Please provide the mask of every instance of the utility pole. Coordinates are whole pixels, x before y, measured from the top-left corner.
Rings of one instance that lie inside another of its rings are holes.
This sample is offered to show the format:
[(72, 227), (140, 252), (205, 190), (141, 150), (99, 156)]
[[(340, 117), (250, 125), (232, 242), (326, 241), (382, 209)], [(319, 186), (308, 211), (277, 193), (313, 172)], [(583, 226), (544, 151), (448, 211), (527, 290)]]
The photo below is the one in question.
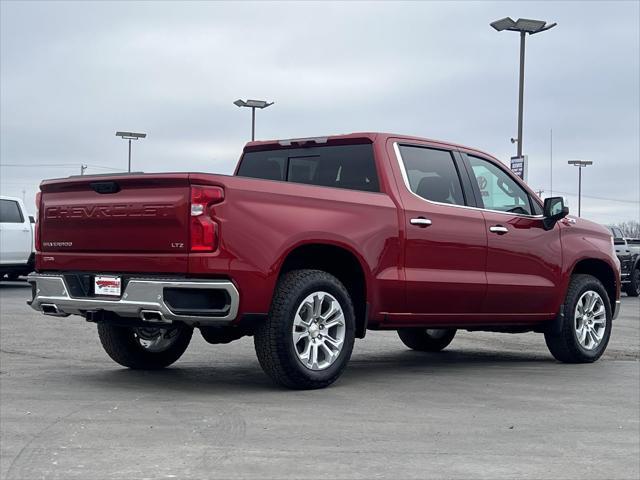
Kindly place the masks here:
[(554, 130), (550, 129), (550, 197), (553, 197), (553, 131)]
[(83, 176), (86, 169), (87, 169), (87, 165), (85, 164), (81, 164), (80, 169), (80, 175)]
[(137, 140), (141, 138), (146, 138), (147, 133), (125, 132), (119, 131), (115, 134), (123, 139), (128, 140), (128, 172), (131, 172), (131, 140)]
[(531, 35), (548, 30), (556, 26), (557, 23), (547, 24), (546, 21), (527, 19), (519, 19), (515, 21), (509, 17), (504, 18), (493, 22), (489, 25), (499, 32), (504, 30), (520, 32), (520, 54), (519, 77), (519, 90), (517, 139), (512, 139), (512, 143), (517, 143), (517, 157), (522, 159), (523, 153), (523, 112), (524, 90), (524, 74), (525, 52), (525, 37), (527, 33)]
[(269, 102), (262, 100), (243, 100), (239, 99), (233, 102), (236, 106), (241, 107), (246, 107), (251, 108), (252, 112), (251, 127), (251, 141), (255, 141), (255, 118), (256, 108), (263, 109), (268, 107), (274, 104), (274, 102)]
[(568, 164), (576, 166), (579, 168), (578, 191), (578, 217), (582, 216), (581, 215), (581, 191), (582, 173), (581, 175), (582, 168), (593, 164), (593, 161), (577, 160), (568, 161)]

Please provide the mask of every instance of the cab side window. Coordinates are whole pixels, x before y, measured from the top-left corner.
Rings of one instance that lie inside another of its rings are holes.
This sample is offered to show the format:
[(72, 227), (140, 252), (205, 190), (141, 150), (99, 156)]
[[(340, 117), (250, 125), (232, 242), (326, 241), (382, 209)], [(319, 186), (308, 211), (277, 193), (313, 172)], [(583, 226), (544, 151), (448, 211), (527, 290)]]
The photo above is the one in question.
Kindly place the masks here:
[(492, 163), (478, 157), (468, 156), (472, 169), (480, 191), (482, 201), (485, 209), (493, 210), (517, 214), (521, 214), (532, 215), (531, 206), (528, 194), (508, 173)]
[(399, 148), (411, 191), (424, 199), (435, 202), (458, 205), (466, 205), (459, 176), (452, 155), (450, 151), (422, 147), (402, 145)]
[(23, 223), (24, 219), (21, 212), (17, 202), (15, 201), (2, 199), (0, 202), (0, 223)]

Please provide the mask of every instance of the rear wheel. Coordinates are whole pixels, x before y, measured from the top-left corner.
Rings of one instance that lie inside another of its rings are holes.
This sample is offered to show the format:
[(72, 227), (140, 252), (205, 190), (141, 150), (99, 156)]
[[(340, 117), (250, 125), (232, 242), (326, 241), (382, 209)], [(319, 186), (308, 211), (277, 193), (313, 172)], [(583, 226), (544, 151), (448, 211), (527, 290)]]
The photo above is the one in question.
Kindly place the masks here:
[(254, 337), (255, 348), (260, 365), (273, 381), (287, 387), (297, 389), (313, 389), (326, 387), (335, 381), (342, 373), (351, 355), (355, 336), (355, 319), (354, 308), (347, 290), (337, 278), (325, 272), (316, 270), (298, 270), (287, 273), (278, 284), (268, 319), (257, 328)]
[(402, 342), (408, 347), (414, 350), (429, 352), (437, 352), (442, 350), (450, 344), (456, 333), (456, 329), (435, 329), (413, 328), (403, 328), (398, 330), (398, 334)]
[(134, 369), (159, 369), (170, 365), (179, 359), (188, 347), (194, 329), (183, 325), (166, 328), (144, 327), (136, 328), (112, 325), (105, 323), (98, 323), (98, 332), (103, 347), (106, 352), (113, 360), (122, 365)]
[(600, 281), (593, 276), (582, 274), (572, 276), (564, 303), (564, 311), (565, 317), (561, 326), (560, 332), (545, 331), (545, 341), (551, 353), (557, 360), (567, 363), (587, 363), (596, 361), (604, 353), (610, 337), (612, 316), (610, 302), (606, 291)]
[(625, 285), (625, 291), (627, 295), (632, 297), (636, 297), (640, 296), (640, 264), (632, 270), (630, 277), (630, 282)]

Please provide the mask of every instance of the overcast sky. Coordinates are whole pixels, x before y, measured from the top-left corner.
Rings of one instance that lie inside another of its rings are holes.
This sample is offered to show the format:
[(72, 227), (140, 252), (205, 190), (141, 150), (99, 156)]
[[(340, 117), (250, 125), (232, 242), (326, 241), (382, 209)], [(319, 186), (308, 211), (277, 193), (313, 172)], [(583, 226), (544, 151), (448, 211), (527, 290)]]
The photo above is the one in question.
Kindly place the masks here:
[(113, 135), (117, 129), (147, 132), (149, 136), (133, 145), (133, 170), (231, 172), (250, 133), (250, 112), (232, 105), (236, 98), (258, 98), (277, 102), (257, 115), (258, 139), (314, 136), (362, 131), (388, 131), (446, 140), (480, 148), (507, 162), (516, 150), (509, 140), (517, 134), (518, 34), (495, 31), (487, 24), (505, 16), (542, 19), (559, 23), (555, 29), (527, 38), (525, 97), (524, 152), (530, 156), (529, 185), (550, 194), (550, 132), (553, 128), (553, 192), (565, 195), (576, 213), (577, 169), (566, 164), (571, 159), (594, 160), (583, 176), (583, 216), (605, 223), (640, 218), (640, 2), (430, 2), (394, 3), (142, 2), (1, 2), (0, 62), (1, 192), (6, 195), (25, 196), (30, 209), (40, 179), (78, 174), (82, 163), (90, 165), (86, 173), (106, 173), (105, 167), (126, 169), (126, 143)]

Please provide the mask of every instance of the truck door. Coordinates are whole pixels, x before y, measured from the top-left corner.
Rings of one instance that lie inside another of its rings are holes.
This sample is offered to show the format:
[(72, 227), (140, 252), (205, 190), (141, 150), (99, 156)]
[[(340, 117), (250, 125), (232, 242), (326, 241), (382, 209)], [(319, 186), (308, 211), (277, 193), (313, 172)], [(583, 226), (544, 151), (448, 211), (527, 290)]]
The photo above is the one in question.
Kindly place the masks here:
[(538, 318), (555, 314), (562, 268), (562, 253), (560, 241), (560, 224), (548, 231), (543, 228), (542, 208), (518, 182), (510, 172), (498, 162), (478, 156), (466, 155), (477, 197), (481, 198), (486, 230), (488, 234), (487, 267), (487, 292), (483, 312), (494, 316), (494, 321), (507, 320), (511, 317)]
[(30, 222), (29, 218), (25, 215), (17, 201), (8, 199), (0, 199), (0, 261), (3, 265), (20, 264), (26, 264), (30, 256), (32, 243)]
[[(399, 162), (403, 183), (399, 188), (401, 200), (403, 204), (406, 235), (404, 246), (404, 267), (406, 282), (406, 310), (413, 318), (415, 323), (452, 322), (457, 314), (472, 322), (471, 315), (481, 311), (486, 289), (486, 276), (485, 271), (487, 234), (481, 210), (467, 208), (468, 200), (462, 186), (470, 183), (468, 175), (461, 167), (457, 152), (440, 148), (435, 145), (416, 143), (406, 144), (394, 143), (395, 156)], [(406, 318), (397, 321), (406, 322)]]

